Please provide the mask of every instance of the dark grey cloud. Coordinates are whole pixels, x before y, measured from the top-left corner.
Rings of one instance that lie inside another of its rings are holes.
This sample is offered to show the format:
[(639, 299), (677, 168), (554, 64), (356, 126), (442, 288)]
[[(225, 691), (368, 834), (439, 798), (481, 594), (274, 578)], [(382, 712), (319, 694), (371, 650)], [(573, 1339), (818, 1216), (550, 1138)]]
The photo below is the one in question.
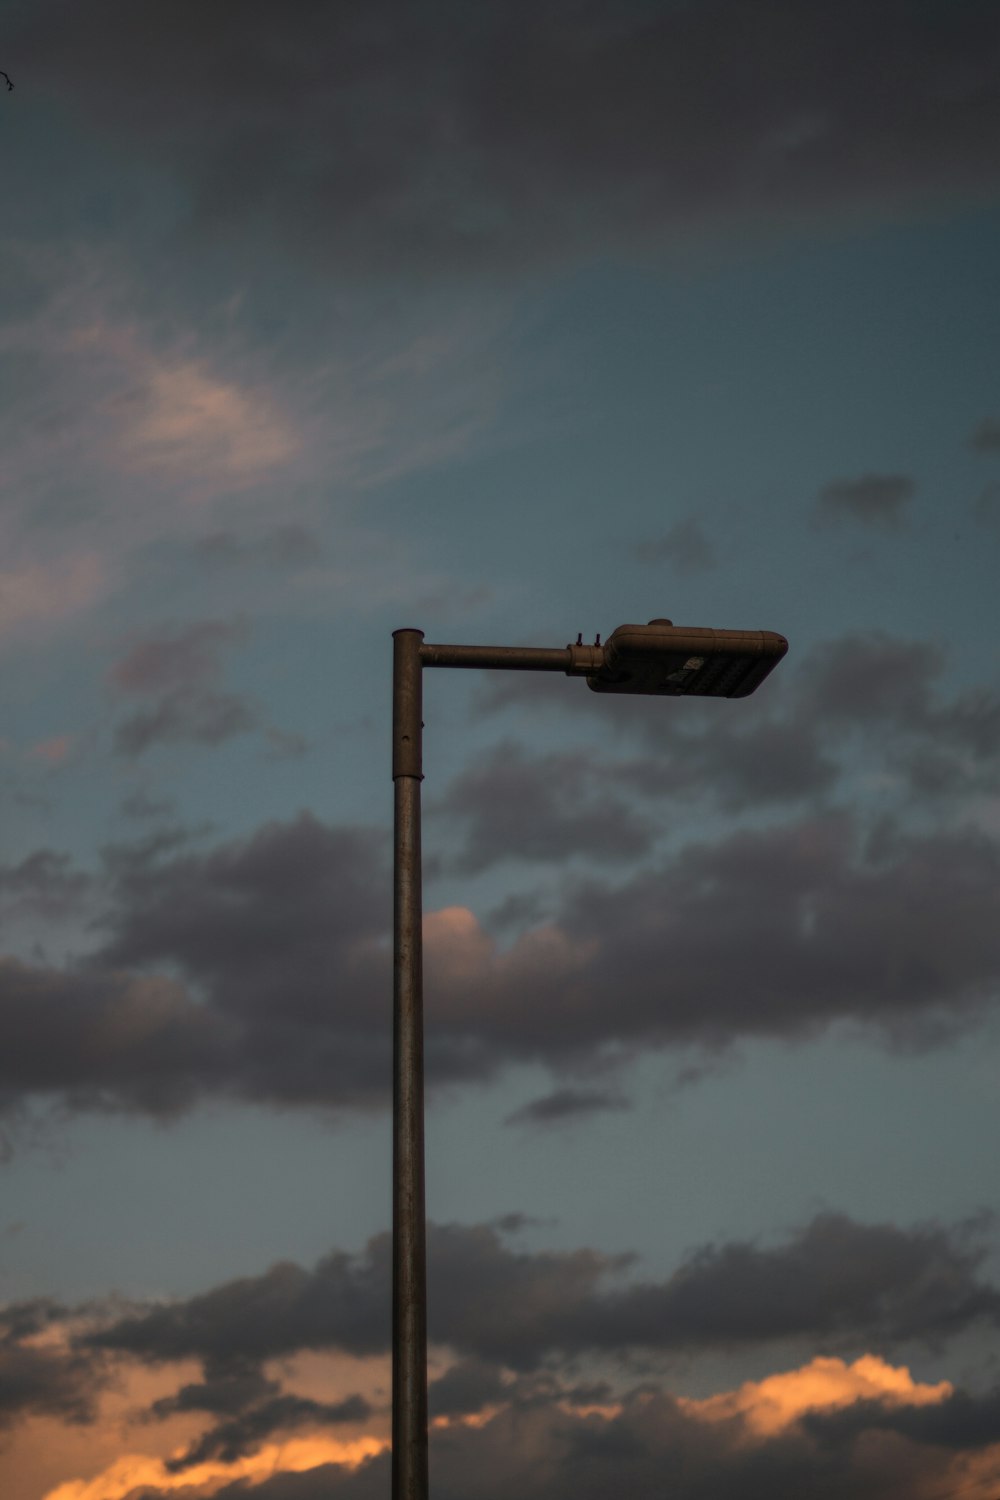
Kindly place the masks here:
[(258, 727), (258, 713), (244, 697), (221, 689), (217, 684), (222, 670), (221, 653), (245, 636), (245, 627), (235, 622), (205, 621), (136, 642), (111, 670), (110, 683), (122, 695), (147, 697), (150, 705), (136, 711), (117, 724), (114, 740), (116, 752), (134, 759), (158, 743), (194, 743), (215, 746)]
[(158, 743), (194, 743), (214, 747), (257, 727), (257, 713), (244, 698), (231, 693), (199, 689), (194, 691), (177, 691), (164, 695), (152, 709), (138, 711), (121, 722), (115, 730), (115, 750), (124, 756), (137, 757)]
[(969, 439), (969, 445), (976, 451), (985, 453), (1000, 452), (1000, 418), (984, 418), (974, 430)]
[(940, 1403), (924, 1406), (889, 1406), (874, 1400), (860, 1401), (840, 1411), (808, 1414), (803, 1422), (808, 1431), (827, 1443), (849, 1439), (855, 1440), (865, 1434), (875, 1432), (896, 1433), (918, 1444), (958, 1450), (973, 1450), (1000, 1443), (1000, 1387), (987, 1392), (975, 1394), (960, 1389)]
[(915, 483), (909, 476), (897, 474), (868, 474), (857, 478), (833, 481), (821, 490), (815, 516), (821, 522), (843, 519), (855, 520), (867, 525), (890, 530), (898, 529), (903, 521), (904, 508), (915, 494)]
[[(835, 788), (841, 769), (835, 754), (838, 748), (809, 698), (809, 712), (803, 712), (799, 675), (785, 667), (753, 697), (745, 700), (701, 699), (674, 700), (594, 694), (578, 681), (542, 680), (542, 674), (496, 674), (510, 680), (493, 682), (476, 697), (477, 718), (512, 709), (561, 718), (572, 715), (592, 720), (590, 762), (600, 780), (622, 794), (631, 793), (658, 800), (704, 798), (732, 812), (820, 799)], [(641, 757), (610, 757), (608, 747), (635, 740), (649, 753)]]
[(202, 1412), (221, 1417), (234, 1417), (251, 1408), (262, 1405), (280, 1392), (280, 1383), (266, 1376), (259, 1363), (242, 1358), (219, 1361), (208, 1356), (204, 1363), (204, 1379), (186, 1384), (171, 1395), (154, 1401), (148, 1412), (152, 1419), (161, 1420), (181, 1412)]
[(208, 1009), (244, 1031), (244, 1066), (259, 1072), (262, 1085), (270, 1074), (280, 1096), (287, 1082), (290, 1098), (301, 1090), (331, 1100), (354, 1078), (362, 1095), (380, 1079), (386, 1056), (388, 958), (383, 946), (389, 923), (390, 879), (386, 834), (376, 830), (331, 828), (305, 813), (288, 823), (268, 823), (250, 838), (165, 859), (153, 858), (123, 868), (117, 882), (117, 901), (107, 915), (109, 935), (100, 960), (128, 968), (174, 965), (208, 998)]
[[(514, 1493), (526, 1500), (603, 1500), (622, 1493), (639, 1500), (660, 1500), (667, 1491), (673, 1500), (799, 1500), (805, 1495), (824, 1500), (935, 1500), (962, 1493), (969, 1480), (957, 1456), (874, 1431), (864, 1443), (820, 1441), (799, 1422), (768, 1436), (757, 1435), (740, 1416), (725, 1422), (705, 1422), (667, 1393), (653, 1389), (629, 1394), (617, 1416), (575, 1412), (553, 1398), (526, 1407), (512, 1402), (482, 1427), (452, 1426), (431, 1433), (430, 1462), (434, 1494), (442, 1500), (508, 1500)], [(385, 1453), (354, 1470), (331, 1464), (298, 1473), (278, 1473), (251, 1487), (243, 1480), (215, 1492), (221, 1500), (381, 1500), (389, 1488), (389, 1456)], [(162, 1500), (151, 1491), (143, 1500)]]
[(542, 861), (560, 860), (573, 855), (588, 855), (605, 861), (632, 859), (649, 851), (656, 831), (649, 818), (640, 816), (610, 790), (600, 767), (583, 753), (553, 753), (531, 757), (517, 744), (506, 742), (477, 757), (474, 765), (451, 781), (441, 798), (429, 804), (428, 813), (441, 813), (464, 828), (464, 840), (453, 860), (456, 870), (473, 874), (506, 858)]
[[(267, 825), (251, 838), (204, 851), (167, 829), (133, 846), (112, 847), (105, 853), (104, 949), (63, 970), (0, 960), (0, 1098), (11, 1109), (28, 1098), (54, 1099), (75, 1109), (120, 1109), (168, 1115), (209, 1095), (339, 1106), (385, 1104), (391, 1068), (390, 957), (385, 945), (389, 929), (391, 884), (384, 833), (330, 829), (305, 816), (285, 825)], [(449, 1059), (446, 1038), (431, 1057), (438, 1076), (476, 1074), (474, 1059)]]
[(675, 523), (661, 536), (638, 544), (635, 549), (636, 556), (642, 561), (653, 563), (664, 561), (669, 563), (683, 576), (709, 571), (716, 565), (716, 551), (697, 519), (692, 516)]
[[(700, 1247), (663, 1282), (623, 1281), (633, 1257), (602, 1255), (592, 1250), (515, 1252), (491, 1226), (429, 1226), (428, 1259), (431, 1340), (452, 1348), (466, 1363), (440, 1400), (470, 1402), (473, 1384), (491, 1401), (496, 1386), (486, 1366), (529, 1372), (555, 1357), (572, 1358), (594, 1351), (620, 1355), (634, 1349), (670, 1354), (796, 1345), (811, 1353), (859, 1354), (873, 1347), (884, 1351), (919, 1343), (934, 1348), (973, 1325), (994, 1326), (1000, 1319), (1000, 1293), (978, 1276), (984, 1253), (960, 1227), (867, 1225), (828, 1212), (773, 1248), (740, 1241)], [(388, 1350), (391, 1250), (389, 1235), (378, 1235), (357, 1256), (334, 1251), (309, 1270), (289, 1262), (186, 1300), (138, 1309), (82, 1337), (80, 1347), (156, 1363), (196, 1356), (221, 1369), (241, 1361), (245, 1381), (247, 1364), (306, 1350), (337, 1349), (361, 1356)], [(197, 1386), (157, 1410), (209, 1409)], [(251, 1389), (244, 1410), (271, 1410), (274, 1394)]]
[(947, 721), (954, 718), (958, 704), (950, 705), (946, 714), (935, 711), (934, 690), (949, 664), (947, 652), (940, 644), (894, 637), (882, 631), (863, 634), (853, 633), (811, 649), (802, 663), (801, 675), (802, 713), (819, 715), (824, 728), (871, 729), (883, 735), (886, 730), (905, 733), (945, 730)]
[(229, 1463), (258, 1450), (262, 1443), (276, 1434), (284, 1435), (300, 1429), (342, 1425), (361, 1422), (370, 1415), (371, 1407), (357, 1394), (337, 1403), (326, 1403), (289, 1393), (277, 1394), (220, 1422), (196, 1439), (183, 1454), (166, 1460), (165, 1466), (169, 1472), (180, 1473), (198, 1464), (213, 1460)]
[[(644, 1046), (685, 1041), (722, 1044), (738, 1034), (807, 1036), (834, 1022), (849, 1020), (903, 1043), (929, 1042), (971, 1021), (979, 1009), (998, 998), (1000, 947), (989, 916), (1000, 892), (1000, 852), (992, 839), (973, 830), (895, 838), (882, 849), (858, 850), (848, 818), (832, 815), (759, 831), (739, 832), (713, 845), (689, 846), (670, 864), (613, 889), (597, 881), (580, 886), (561, 912), (560, 925), (572, 948), (589, 954), (576, 970), (504, 998), (508, 1010), (502, 1024), (526, 1043), (531, 1030), (540, 1048), (554, 1044), (562, 993), (572, 996), (575, 1035), (581, 1047), (642, 1037)], [(491, 997), (479, 997), (484, 1027), (493, 1023)]]
[(9, 958), (0, 960), (0, 1105), (14, 1109), (18, 1102), (33, 1097), (55, 1097), (70, 1108), (90, 1110), (130, 1110), (158, 1116), (172, 1115), (194, 1103), (207, 1090), (224, 1087), (231, 1030), (219, 1014), (200, 1005), (177, 984), (161, 976), (144, 977), (105, 970), (77, 971), (31, 966)]
[(51, 919), (66, 915), (81, 908), (93, 885), (93, 879), (88, 873), (75, 868), (69, 854), (41, 848), (14, 865), (0, 866), (0, 897), (16, 907)]
[(879, 768), (926, 805), (927, 773), (933, 767), (936, 796), (954, 798), (996, 789), (1000, 730), (1000, 680), (946, 692), (955, 661), (942, 641), (903, 638), (878, 630), (848, 634), (818, 644), (785, 666), (749, 700), (684, 700), (667, 704), (655, 699), (609, 697), (582, 691), (578, 683), (537, 681), (528, 674), (509, 674), (478, 696), (477, 715), (524, 708), (552, 716), (583, 715), (600, 725), (602, 747), (615, 740), (637, 740), (654, 753), (644, 759), (617, 762), (613, 773), (616, 785), (654, 796), (707, 797), (733, 812), (809, 799), (822, 805), (843, 774), (862, 760), (868, 773)]
[[(950, 1465), (999, 1440), (998, 1394), (957, 1392), (934, 1406), (910, 1404), (902, 1392), (835, 1411), (808, 1411), (776, 1433), (760, 1433), (738, 1411), (712, 1421), (665, 1391), (658, 1377), (625, 1391), (577, 1375), (581, 1357), (645, 1350), (659, 1355), (754, 1347), (849, 1354), (940, 1343), (974, 1325), (1000, 1321), (1000, 1293), (980, 1277), (984, 1254), (972, 1226), (862, 1224), (827, 1212), (773, 1247), (740, 1241), (703, 1245), (662, 1282), (637, 1282), (632, 1258), (589, 1251), (515, 1252), (491, 1226), (429, 1226), (431, 1340), (449, 1346), (459, 1358), (428, 1392), (433, 1416), (485, 1416), (484, 1422), (436, 1427), (431, 1435), (435, 1495), (503, 1500), (511, 1494), (544, 1497), (660, 1496), (666, 1473), (673, 1493), (696, 1500), (859, 1495), (872, 1500), (937, 1500), (955, 1473)], [(333, 1251), (310, 1270), (286, 1263), (188, 1299), (135, 1307), (124, 1316), (91, 1308), (92, 1329), (77, 1335), (71, 1354), (84, 1361), (133, 1359), (155, 1365), (193, 1356), (204, 1361), (205, 1378), (153, 1403), (149, 1419), (202, 1411), (219, 1420), (168, 1466), (177, 1474), (207, 1458), (232, 1462), (275, 1433), (364, 1421), (370, 1410), (359, 1397), (328, 1404), (284, 1392), (260, 1363), (308, 1349), (384, 1355), (389, 1349), (390, 1240), (379, 1234), (356, 1256)], [(333, 1494), (363, 1500), (385, 1492), (387, 1455), (355, 1469), (328, 1465), (220, 1492), (266, 1500)], [(28, 1305), (19, 1310), (22, 1338), (65, 1310)]]
[(102, 1360), (91, 1351), (69, 1348), (61, 1343), (38, 1343), (32, 1341), (58, 1323), (66, 1310), (47, 1299), (37, 1299), (28, 1303), (14, 1304), (0, 1310), (0, 1427), (31, 1415), (51, 1416), (70, 1423), (86, 1423), (95, 1419), (97, 1399), (105, 1384), (106, 1374)]
[[(1000, 995), (1000, 939), (994, 918), (1000, 893), (1000, 847), (992, 835), (961, 824), (946, 832), (904, 833), (889, 820), (873, 833), (847, 813), (831, 812), (692, 844), (620, 884), (595, 877), (577, 880), (553, 899), (553, 918), (500, 950), (471, 917), (439, 926), (427, 952), (428, 1020), (426, 1054), (430, 1085), (488, 1078), (515, 1061), (537, 1061), (564, 1075), (652, 1048), (721, 1048), (748, 1036), (807, 1039), (846, 1022), (900, 1048), (941, 1044), (974, 1025)], [(335, 1108), (384, 1106), (390, 1069), (390, 874), (386, 836), (371, 830), (332, 829), (305, 814), (291, 822), (268, 824), (251, 837), (204, 849), (165, 836), (106, 852), (108, 899), (98, 948), (77, 964), (56, 970), (5, 959), (0, 966), (0, 1091), (9, 1107), (38, 1096), (77, 1107), (170, 1113), (210, 1096)], [(963, 734), (990, 742), (993, 722), (971, 716)]]
[(690, 724), (677, 717), (670, 725), (657, 725), (650, 714), (637, 723), (644, 739), (654, 741), (654, 753), (644, 758), (616, 763), (607, 769), (625, 788), (655, 800), (703, 798), (716, 803), (728, 813), (797, 804), (809, 799), (821, 802), (837, 783), (839, 767), (824, 744), (818, 724), (800, 720), (788, 721), (751, 712), (741, 723), (736, 716), (710, 710), (704, 715), (692, 715)]
[[(923, 809), (927, 807), (926, 794), (932, 790), (940, 808), (948, 805), (943, 801), (997, 788), (997, 758), (1000, 751), (1000, 682), (959, 689), (947, 698), (940, 689), (955, 665), (951, 653), (939, 642), (906, 640), (879, 632), (847, 636), (811, 650), (802, 662), (796, 720), (812, 720), (825, 737), (852, 737), (855, 747), (864, 746), (869, 767), (877, 754), (885, 771), (902, 777)], [(851, 738), (843, 746), (850, 750)]]
[(232, 622), (214, 620), (197, 622), (176, 630), (144, 638), (134, 644), (111, 668), (110, 679), (115, 688), (126, 694), (150, 694), (190, 689), (214, 681), (220, 670), (219, 655), (226, 647), (244, 638), (245, 628)]
[(735, 0), (709, 0), (697, 6), (632, 0), (612, 11), (589, 0), (564, 0), (542, 7), (442, 2), (415, 10), (394, 0), (307, 3), (280, 15), (265, 0), (156, 2), (138, 11), (125, 0), (102, 0), (82, 10), (70, 0), (15, 5), (7, 30), (7, 49), (36, 90), (49, 90), (67, 110), (146, 164), (174, 174), (191, 203), (192, 230), (201, 237), (288, 242), (317, 265), (366, 273), (401, 269), (437, 276), (485, 266), (500, 268), (611, 249), (662, 244), (698, 231), (731, 232), (735, 223), (772, 231), (846, 210), (880, 216), (939, 197), (962, 201), (995, 192), (1000, 22), (989, 0), (953, 5), (774, 0), (749, 10)]
[[(428, 966), (435, 1002), (427, 1036), (431, 1077), (476, 1076), (513, 1057), (535, 1056), (555, 1062), (611, 1044), (669, 1045), (757, 1034), (804, 1035), (845, 1018), (903, 1033), (940, 1014), (961, 1025), (996, 997), (1000, 951), (992, 917), (1000, 878), (1000, 851), (987, 835), (969, 831), (895, 838), (878, 850), (865, 848), (850, 820), (842, 814), (732, 835), (716, 843), (691, 845), (671, 861), (615, 888), (594, 880), (580, 884), (562, 901), (557, 927), (564, 962), (526, 938), (516, 961), (474, 956), (475, 1000), (470, 1006), (470, 975)], [(211, 999), (210, 1012), (245, 1028), (262, 1097), (334, 1098), (350, 1078), (363, 1090), (384, 1068), (388, 872), (383, 841), (373, 835), (330, 830), (305, 817), (290, 825), (272, 825), (249, 842), (160, 862), (126, 881), (103, 960), (123, 969), (167, 963), (180, 967)], [(573, 1031), (561, 1022), (567, 1002), (573, 1005)]]
[[(653, 1389), (629, 1395), (618, 1416), (578, 1415), (551, 1403), (508, 1408), (479, 1430), (455, 1427), (440, 1435), (431, 1451), (436, 1493), (449, 1500), (469, 1495), (477, 1500), (497, 1500), (514, 1493), (532, 1500), (600, 1500), (623, 1493), (641, 1500), (656, 1500), (667, 1492), (678, 1500), (800, 1500), (801, 1495), (834, 1500), (848, 1494), (861, 1500), (922, 1500), (948, 1493), (945, 1482), (952, 1471), (948, 1456), (883, 1440), (869, 1446), (820, 1444), (796, 1424), (767, 1438), (756, 1437), (739, 1417), (727, 1423), (706, 1423), (665, 1392)], [(334, 1489), (333, 1494), (367, 1497), (376, 1474), (375, 1466), (356, 1488)], [(277, 1487), (267, 1499), (276, 1500), (284, 1493)]]
[(428, 1406), (430, 1417), (472, 1414), (497, 1401), (505, 1394), (500, 1368), (495, 1364), (472, 1357), (459, 1361), (450, 1367), (443, 1376), (431, 1382), (428, 1389)]
[(596, 1112), (623, 1110), (630, 1108), (628, 1100), (621, 1095), (607, 1090), (590, 1090), (574, 1088), (563, 1088), (531, 1101), (507, 1117), (505, 1124), (552, 1125), (591, 1116)]

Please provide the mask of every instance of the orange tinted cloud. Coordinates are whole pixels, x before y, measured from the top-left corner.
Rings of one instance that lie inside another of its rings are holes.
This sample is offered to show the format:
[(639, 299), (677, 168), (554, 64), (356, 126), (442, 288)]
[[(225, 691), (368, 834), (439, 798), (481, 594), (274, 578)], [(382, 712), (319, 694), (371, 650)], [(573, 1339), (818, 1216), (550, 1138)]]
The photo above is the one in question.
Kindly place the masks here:
[(63, 557), (25, 563), (0, 571), (0, 639), (28, 626), (34, 629), (58, 624), (82, 612), (100, 599), (107, 590), (106, 568), (101, 558), (93, 551), (80, 551)]
[[(98, 1422), (79, 1426), (54, 1419), (28, 1420), (9, 1434), (3, 1469), (4, 1500), (121, 1500), (136, 1489), (209, 1495), (224, 1485), (241, 1479), (252, 1485), (279, 1471), (297, 1472), (331, 1462), (353, 1468), (389, 1445), (387, 1401), (392, 1366), (384, 1357), (360, 1359), (309, 1353), (265, 1366), (267, 1375), (284, 1380), (285, 1389), (321, 1401), (338, 1401), (362, 1390), (376, 1408), (369, 1421), (340, 1428), (338, 1436), (302, 1431), (284, 1441), (274, 1439), (235, 1461), (209, 1460), (171, 1473), (165, 1461), (183, 1455), (213, 1420), (205, 1411), (180, 1412), (151, 1423), (146, 1416), (154, 1402), (199, 1379), (201, 1367), (195, 1359), (152, 1368), (130, 1363), (118, 1369), (114, 1382), (102, 1395)], [(71, 1322), (53, 1324), (30, 1342), (64, 1347), (77, 1326)]]
[[(474, 913), (466, 907), (456, 905), (426, 914), (423, 923), (426, 965), (431, 982), (444, 991), (434, 997), (438, 1016), (448, 1015), (448, 995), (457, 991), (463, 1008), (467, 1005), (467, 993), (460, 987), (474, 983), (484, 987), (500, 980), (509, 987), (521, 974), (534, 977), (541, 973), (568, 977), (584, 965), (597, 946), (596, 942), (575, 944), (558, 927), (547, 925), (527, 932), (505, 951), (499, 951), (494, 938), (483, 929)], [(481, 997), (486, 1003), (488, 991), (483, 989)]]
[(299, 444), (287, 423), (274, 409), (265, 392), (242, 389), (233, 382), (216, 377), (194, 359), (160, 364), (146, 355), (139, 385), (114, 407), (122, 419), (121, 450), (127, 462), (141, 468), (192, 470), (207, 465), (219, 478), (234, 481), (258, 477), (260, 473), (292, 458)]
[(68, 758), (72, 747), (72, 736), (65, 734), (51, 737), (32, 746), (28, 754), (33, 759), (40, 760), (47, 764), (54, 766), (61, 764)]
[(793, 1423), (806, 1412), (842, 1408), (862, 1400), (878, 1400), (887, 1405), (925, 1405), (946, 1400), (954, 1391), (947, 1380), (934, 1385), (915, 1383), (906, 1366), (894, 1367), (875, 1355), (864, 1355), (849, 1365), (839, 1358), (818, 1357), (798, 1369), (771, 1375), (758, 1382), (746, 1382), (737, 1389), (700, 1400), (680, 1398), (679, 1403), (687, 1413), (708, 1421), (722, 1421), (740, 1415), (756, 1435), (769, 1436)]
[(124, 1454), (101, 1473), (89, 1479), (71, 1479), (48, 1491), (42, 1500), (121, 1500), (146, 1486), (161, 1491), (199, 1490), (209, 1495), (216, 1489), (241, 1479), (253, 1484), (279, 1472), (301, 1472), (330, 1462), (354, 1468), (388, 1447), (388, 1440), (366, 1436), (341, 1442), (327, 1437), (301, 1438), (278, 1444), (268, 1444), (255, 1453), (228, 1463), (211, 1462), (187, 1468), (177, 1474), (169, 1472), (161, 1459), (142, 1454)]

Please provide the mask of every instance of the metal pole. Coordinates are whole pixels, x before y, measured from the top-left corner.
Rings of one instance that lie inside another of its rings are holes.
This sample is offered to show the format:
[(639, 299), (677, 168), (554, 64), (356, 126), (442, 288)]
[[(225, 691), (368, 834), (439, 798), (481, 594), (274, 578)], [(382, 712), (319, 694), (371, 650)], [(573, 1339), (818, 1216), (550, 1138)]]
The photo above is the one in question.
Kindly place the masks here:
[[(652, 688), (641, 675), (632, 685), (613, 676), (609, 685), (594, 680), (607, 666), (607, 647), (583, 644), (582, 638), (562, 649), (423, 643), (423, 631), (403, 628), (394, 632), (393, 715), (394, 849), (393, 1250), (392, 1437), (392, 1500), (428, 1500), (426, 1245), (425, 1217), (421, 855), (420, 842), (420, 784), (422, 780), (422, 672), (423, 666), (547, 671), (587, 677), (592, 685), (614, 691), (662, 692), (672, 697), (685, 690), (657, 682)], [(763, 632), (676, 632), (667, 620), (649, 622), (685, 642), (682, 656), (708, 638), (732, 641), (731, 653), (740, 658), (767, 655), (773, 665), (788, 647), (783, 638)], [(659, 642), (662, 671), (673, 663), (669, 641)], [(650, 627), (625, 626), (614, 634), (643, 637)], [(745, 694), (758, 686), (760, 676), (741, 690)], [(732, 689), (711, 688), (725, 697)], [(764, 637), (772, 644), (764, 652)]]
[(428, 1500), (426, 1259), (424, 1149), (420, 802), (422, 722), (421, 630), (405, 629), (394, 632), (393, 719), (394, 847), (393, 1272), (392, 1467), (392, 1500)]

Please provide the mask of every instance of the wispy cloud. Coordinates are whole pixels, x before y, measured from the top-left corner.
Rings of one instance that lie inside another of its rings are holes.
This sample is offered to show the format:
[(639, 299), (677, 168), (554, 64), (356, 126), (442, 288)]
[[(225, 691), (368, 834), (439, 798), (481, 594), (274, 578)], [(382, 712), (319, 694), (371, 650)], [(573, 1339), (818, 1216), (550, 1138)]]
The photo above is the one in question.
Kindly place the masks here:
[(635, 554), (640, 560), (648, 563), (667, 562), (682, 576), (703, 573), (712, 569), (717, 561), (716, 550), (697, 518), (692, 516), (677, 521), (660, 536), (645, 540), (635, 546)]
[(983, 453), (989, 453), (1000, 452), (1000, 417), (989, 417), (982, 420), (973, 431), (969, 439), (969, 445), (973, 450)]
[(904, 509), (912, 499), (916, 488), (914, 481), (905, 474), (873, 474), (833, 481), (821, 490), (815, 514), (818, 524), (847, 519), (869, 526), (891, 531), (899, 529), (904, 520)]
[(245, 637), (245, 629), (241, 623), (202, 620), (177, 630), (139, 640), (112, 668), (109, 681), (123, 695), (145, 698), (149, 705), (127, 716), (115, 729), (115, 747), (123, 755), (137, 757), (158, 743), (195, 743), (214, 746), (258, 727), (259, 715), (249, 700), (220, 688), (222, 650)]
[(68, 555), (25, 562), (18, 566), (0, 571), (0, 641), (9, 640), (22, 631), (30, 630), (34, 635), (72, 620), (103, 598), (109, 585), (108, 569), (103, 559), (92, 551), (82, 550)]

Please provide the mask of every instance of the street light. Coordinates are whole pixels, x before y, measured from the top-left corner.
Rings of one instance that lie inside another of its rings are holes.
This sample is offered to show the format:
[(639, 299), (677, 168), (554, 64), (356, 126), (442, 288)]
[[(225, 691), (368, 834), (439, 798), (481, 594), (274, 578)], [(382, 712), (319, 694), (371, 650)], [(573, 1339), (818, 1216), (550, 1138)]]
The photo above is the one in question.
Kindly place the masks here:
[(447, 667), (550, 671), (585, 677), (593, 691), (664, 696), (746, 696), (754, 691), (788, 650), (784, 636), (765, 631), (728, 631), (675, 627), (670, 620), (656, 619), (645, 625), (620, 625), (603, 645), (578, 642), (563, 649), (426, 644), (419, 629), (394, 631), (393, 715), (394, 849), (393, 1252), (392, 1500), (427, 1500), (426, 1252), (425, 1237), (420, 802), (422, 771), (422, 668)]

